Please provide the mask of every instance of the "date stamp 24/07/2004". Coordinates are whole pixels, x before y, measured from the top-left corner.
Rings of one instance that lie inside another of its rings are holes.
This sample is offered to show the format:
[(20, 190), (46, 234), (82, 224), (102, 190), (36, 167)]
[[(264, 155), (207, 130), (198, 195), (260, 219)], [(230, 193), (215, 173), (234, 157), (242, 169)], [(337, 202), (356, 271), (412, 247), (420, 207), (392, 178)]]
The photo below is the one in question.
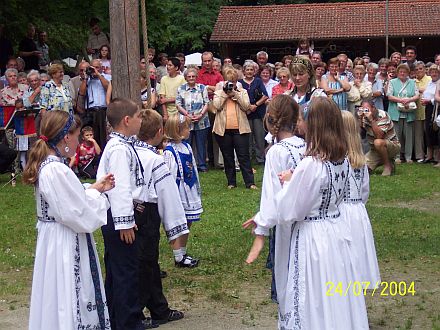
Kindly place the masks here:
[(378, 281), (374, 283), (367, 281), (349, 281), (348, 283), (327, 281), (326, 284), (326, 296), (344, 296), (351, 295), (358, 296), (362, 295), (367, 296), (373, 296), (377, 295), (382, 296), (403, 296), (410, 295), (414, 296), (416, 293), (414, 281), (410, 282), (401, 281), (399, 282), (393, 281), (389, 282), (383, 281)]

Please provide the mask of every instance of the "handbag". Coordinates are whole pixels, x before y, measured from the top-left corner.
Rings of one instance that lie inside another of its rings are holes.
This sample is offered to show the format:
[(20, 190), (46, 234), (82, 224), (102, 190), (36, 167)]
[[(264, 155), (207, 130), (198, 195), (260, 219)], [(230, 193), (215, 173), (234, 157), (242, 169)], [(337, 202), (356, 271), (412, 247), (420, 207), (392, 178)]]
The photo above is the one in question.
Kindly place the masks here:
[(399, 111), (404, 112), (411, 112), (417, 109), (417, 105), (416, 102), (412, 101), (414, 102), (409, 102), (406, 106), (402, 103), (398, 102), (397, 105)]
[(258, 88), (255, 88), (254, 91), (254, 98), (255, 102), (258, 102), (264, 95), (262, 91)]
[[(417, 105), (416, 102), (412, 101), (413, 102), (410, 102), (406, 105), (400, 102), (397, 102), (397, 107), (400, 112), (412, 112), (417, 109)], [(402, 87), (398, 93), (399, 96), (409, 83), (409, 78)]]

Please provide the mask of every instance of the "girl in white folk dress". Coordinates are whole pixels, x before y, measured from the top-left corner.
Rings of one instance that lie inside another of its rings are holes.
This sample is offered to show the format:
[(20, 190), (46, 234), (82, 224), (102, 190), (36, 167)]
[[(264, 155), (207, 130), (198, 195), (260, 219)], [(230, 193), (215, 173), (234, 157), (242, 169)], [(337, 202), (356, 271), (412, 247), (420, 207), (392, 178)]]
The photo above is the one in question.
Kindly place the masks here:
[[(264, 226), (268, 226), (277, 216), (277, 211), (275, 205), (275, 194), (281, 191), (282, 187), (278, 175), (282, 172), (288, 170), (294, 170), (304, 155), (306, 147), (304, 140), (294, 135), (299, 117), (299, 106), (289, 95), (276, 95), (269, 104), (265, 118), (265, 125), (272, 138), (274, 143), (267, 152), (263, 179), (260, 208), (259, 212), (254, 217), (254, 221)], [(290, 225), (279, 224), (271, 235), (269, 256), (268, 261), (268, 267), (274, 272), (277, 263), (274, 259), (275, 253), (275, 249), (282, 248), (290, 238)], [(276, 289), (274, 281), (272, 283), (272, 299), (276, 301)]]
[(365, 157), (362, 150), (359, 126), (354, 116), (349, 111), (342, 111), (344, 130), (348, 144), (348, 156), (350, 164), (350, 170), (348, 182), (348, 186), (345, 192), (344, 199), (341, 204), (340, 209), (343, 219), (345, 219), (352, 234), (351, 246), (356, 254), (356, 259), (360, 277), (356, 280), (360, 282), (369, 282), (368, 287), (372, 290), (378, 282), (380, 284), (380, 276), (375, 247), (373, 233), (370, 221), (365, 205), (368, 199), (369, 193), (369, 175)]
[(32, 287), (30, 310), (29, 329), (33, 330), (84, 329), (110, 329), (110, 324), (101, 272), (94, 241), (91, 233), (105, 224), (108, 206), (107, 199), (101, 194), (115, 187), (113, 175), (109, 174), (86, 189), (71, 170), (64, 162), (64, 158), (73, 157), (77, 147), (81, 124), (80, 119), (64, 111), (50, 111), (45, 114), (41, 123), (41, 136), (31, 149), (23, 177), (25, 184), (35, 185), (35, 192), (37, 211), (37, 229), (38, 233)]
[[(164, 151), (164, 157), (165, 161), (176, 181), (178, 188), (181, 200), (185, 213), (189, 230), (193, 222), (200, 221), (203, 210), (201, 196), (201, 190), (196, 162), (193, 153), (191, 146), (185, 140), (189, 139), (191, 119), (180, 114), (172, 116), (166, 121), (164, 129), (165, 135), (170, 140)], [(192, 268), (198, 266), (199, 260), (188, 255), (187, 250), (188, 233), (179, 237), (171, 243), (175, 260), (175, 267), (181, 267)]]
[(317, 97), (312, 100), (308, 111), (306, 141), (307, 148), (305, 156), (294, 171), (290, 179), (286, 175), (282, 190), (276, 194), (276, 206), (277, 217), (272, 218), (269, 224), (262, 225), (256, 222), (256, 237), (246, 262), (251, 263), (256, 259), (264, 244), (264, 237), (261, 233), (267, 234), (270, 227), (281, 224), (290, 227), (290, 239), (285, 245), (275, 250), (275, 278), (277, 289), (279, 308), (279, 316), (278, 325), (279, 329), (336, 329), (341, 330), (368, 329), (367, 312), (363, 295), (356, 296), (350, 292), (346, 295), (339, 295), (331, 285), (341, 284), (345, 290), (350, 282), (358, 278), (352, 251), (350, 247), (351, 235), (339, 210), (339, 205), (343, 199), (349, 173), (349, 163), (346, 157), (347, 145), (343, 129), (341, 112), (333, 101), (323, 97)]

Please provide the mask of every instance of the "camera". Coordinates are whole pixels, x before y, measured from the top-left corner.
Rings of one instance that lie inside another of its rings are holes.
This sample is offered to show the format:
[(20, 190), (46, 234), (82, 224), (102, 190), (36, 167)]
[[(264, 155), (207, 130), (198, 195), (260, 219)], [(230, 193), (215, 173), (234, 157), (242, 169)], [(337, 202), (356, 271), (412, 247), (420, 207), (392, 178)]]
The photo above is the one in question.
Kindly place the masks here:
[(39, 103), (33, 103), (30, 108), (35, 111), (40, 111), (41, 109), (41, 107)]
[(88, 66), (90, 67), (87, 67), (85, 72), (90, 78), (94, 78), (95, 72), (95, 71), (94, 67)]
[(226, 93), (230, 92), (234, 90), (234, 83), (229, 81), (227, 81), (224, 86), (223, 89), (225, 93)]
[(358, 107), (357, 110), (357, 112), (359, 116), (366, 113), (368, 113), (371, 111), (367, 108), (363, 107)]

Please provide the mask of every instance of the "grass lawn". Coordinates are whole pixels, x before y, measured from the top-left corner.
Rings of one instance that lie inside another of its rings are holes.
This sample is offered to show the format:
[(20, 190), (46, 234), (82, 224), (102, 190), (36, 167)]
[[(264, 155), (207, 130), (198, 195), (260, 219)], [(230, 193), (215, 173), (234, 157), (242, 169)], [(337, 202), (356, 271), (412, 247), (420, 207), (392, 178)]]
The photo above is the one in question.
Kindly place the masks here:
[[(440, 171), (428, 165), (399, 165), (396, 176), (389, 177), (372, 174), (370, 198), (367, 206), (375, 235), (376, 247), (383, 281), (415, 282), (415, 296), (383, 296), (367, 297), (370, 325), (372, 329), (440, 329), (439, 289), (440, 267)], [(238, 172), (238, 189), (226, 190), (226, 180), (223, 171), (215, 170), (201, 174), (204, 208), (203, 220), (192, 227), (188, 248), (190, 254), (201, 259), (200, 266), (195, 269), (176, 269), (173, 264), (172, 252), (163, 238), (161, 244), (161, 265), (170, 275), (163, 281), (168, 299), (181, 308), (186, 309), (204, 308), (211, 305), (218, 306), (218, 311), (235, 309), (242, 319), (243, 326), (259, 325), (259, 316), (268, 311), (275, 321), (276, 309), (269, 299), (270, 283), (270, 274), (265, 268), (265, 252), (256, 263), (250, 266), (243, 264), (253, 239), (249, 233), (242, 230), (240, 225), (258, 209), (260, 192), (246, 189)], [(0, 188), (0, 300), (10, 310), (24, 308), (28, 305), (36, 238), (33, 188), (19, 184), (14, 188), (8, 186)], [(99, 252), (104, 253), (101, 234), (98, 230), (95, 234)], [(261, 188), (262, 167), (257, 167), (256, 183)], [(8, 177), (3, 174), (0, 178), (1, 187), (7, 182)]]

